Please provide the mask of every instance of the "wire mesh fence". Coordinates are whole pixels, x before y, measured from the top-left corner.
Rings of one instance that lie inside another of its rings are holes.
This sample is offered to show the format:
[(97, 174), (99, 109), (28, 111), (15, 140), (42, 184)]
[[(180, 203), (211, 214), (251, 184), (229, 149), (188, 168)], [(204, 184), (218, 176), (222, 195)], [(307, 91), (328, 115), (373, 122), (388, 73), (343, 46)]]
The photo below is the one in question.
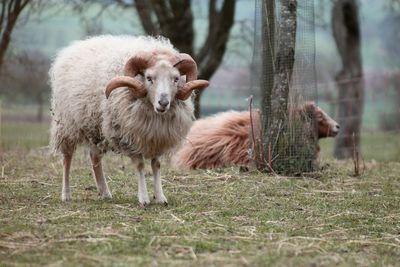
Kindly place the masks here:
[(288, 1), (257, 1), (255, 25), (254, 64), (260, 71), (254, 79), (260, 81), (260, 107), (262, 111), (262, 124), (259, 134), (260, 138), (254, 141), (254, 149), (253, 158), (258, 168), (282, 173), (292, 173), (315, 170), (316, 143), (317, 133), (316, 114), (314, 110), (309, 111), (308, 104), (317, 100), (317, 95), (315, 73), (314, 8), (313, 1)]
[[(400, 160), (400, 124), (399, 71), (365, 71), (363, 78), (366, 93), (363, 97), (363, 112), (355, 118), (361, 120), (361, 142), (358, 151), (360, 159), (395, 160)], [(315, 77), (316, 69), (314, 5), (314, 1), (299, 1), (297, 8), (297, 25), (295, 58), (290, 88), (289, 110), (297, 110), (308, 101), (313, 101), (324, 111), (336, 121), (340, 120), (345, 124), (353, 124), (355, 119), (350, 113), (340, 117), (338, 113), (339, 106), (344, 100), (349, 110), (357, 106), (357, 101), (360, 96), (338, 99), (339, 85), (349, 82), (345, 78), (334, 81), (337, 72), (329, 72), (329, 78), (322, 81)], [(262, 42), (262, 16), (266, 16), (261, 1), (256, 1), (255, 14), (255, 31), (253, 58), (253, 62), (250, 67), (251, 71), (248, 86), (242, 86), (240, 97), (234, 94), (209, 94), (210, 98), (203, 101), (206, 111), (208, 103), (218, 103), (219, 109), (210, 109), (209, 113), (230, 109), (244, 109), (248, 108), (249, 103), (245, 101), (246, 95), (253, 95), (254, 104), (256, 108), (260, 109), (262, 100), (262, 90), (259, 83), (263, 66), (262, 55), (268, 45)], [(322, 157), (331, 157), (334, 151), (335, 143), (341, 138), (345, 138), (351, 142), (353, 133), (347, 132), (340, 135), (334, 139), (321, 140), (322, 146)], [(292, 148), (288, 150), (291, 159), (285, 163), (285, 169), (290, 169), (289, 165), (294, 165), (298, 158), (305, 158), (305, 153)], [(299, 143), (303, 137), (310, 139), (309, 135), (301, 135), (301, 127), (292, 124), (291, 129), (295, 142)], [(276, 6), (277, 20), (275, 27), (276, 34), (275, 43), (279, 38), (280, 31), (278, 32), (280, 0)], [(264, 145), (264, 157), (268, 157), (268, 146)], [(308, 153), (311, 162), (315, 159), (315, 153)], [(318, 145), (310, 151), (318, 152)], [(225, 102), (229, 102), (229, 107), (221, 104)], [(311, 122), (316, 122), (316, 116)], [(353, 143), (347, 145), (353, 148)]]

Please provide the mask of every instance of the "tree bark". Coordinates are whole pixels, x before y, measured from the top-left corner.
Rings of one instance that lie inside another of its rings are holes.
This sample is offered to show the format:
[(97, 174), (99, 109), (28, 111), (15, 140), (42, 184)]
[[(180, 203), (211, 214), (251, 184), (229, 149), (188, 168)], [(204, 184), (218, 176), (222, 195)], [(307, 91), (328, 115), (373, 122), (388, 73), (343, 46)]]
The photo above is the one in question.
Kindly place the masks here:
[[(270, 118), (269, 114), (271, 110), (271, 96), (274, 84), (274, 69), (275, 47), (275, 0), (263, 0), (261, 6), (262, 31), (261, 42), (263, 45), (262, 53), (261, 74), (261, 89), (262, 100), (261, 104), (262, 110), (262, 129), (260, 134), (264, 137), (263, 133), (267, 133), (270, 126)], [(264, 151), (269, 151), (268, 142), (262, 142), (264, 144), (256, 145), (255, 150), (255, 161), (257, 169), (262, 170), (267, 169), (267, 162), (265, 159), (265, 153), (257, 150), (261, 149)], [(256, 142), (261, 142), (261, 140), (257, 140)]]
[[(209, 80), (221, 63), (225, 52), (231, 29), (234, 23), (234, 17), (236, 1), (230, 0), (224, 0), (219, 11), (217, 8), (217, 0), (209, 0), (209, 11), (208, 18), (209, 24), (207, 36), (204, 43), (196, 54), (194, 48), (195, 35), (194, 30), (194, 19), (190, 0), (183, 1), (177, 0), (171, 0), (163, 1), (153, 0), (149, 1), (143, 0), (136, 0), (136, 8), (143, 28), (148, 35), (162, 35), (170, 39), (173, 44), (182, 52), (192, 55), (198, 65), (199, 78)], [(201, 94), (197, 94), (194, 101), (195, 107), (195, 117), (200, 118), (200, 104)]]
[(342, 69), (337, 74), (335, 79), (338, 90), (338, 102), (339, 106), (338, 113), (338, 122), (341, 127), (339, 135), (336, 139), (334, 154), (335, 157), (340, 159), (351, 158), (353, 154), (354, 146), (359, 152), (360, 140), (360, 134), (362, 119), (364, 100), (364, 84), (361, 51), (361, 34), (359, 22), (358, 5), (356, 0), (337, 0), (334, 4), (332, 11), (332, 28), (334, 37), (342, 63)]
[[(271, 157), (276, 159), (274, 164), (279, 164), (280, 157), (283, 160), (282, 154), (278, 159), (277, 146), (281, 137), (287, 130), (289, 114), (288, 113), (289, 89), (295, 56), (297, 16), (297, 0), (281, 0), (281, 6), (279, 24), (279, 37), (274, 50), (274, 28), (272, 23), (274, 16), (273, 14), (274, 10), (273, 0), (265, 0), (263, 10), (267, 9), (267, 15), (263, 11), (264, 30), (264, 34), (270, 35), (263, 39), (264, 43), (267, 47), (263, 51), (263, 60), (265, 60), (262, 76), (264, 82), (262, 83), (263, 93), (263, 103), (262, 107), (263, 119), (264, 151), (271, 151)], [(274, 62), (271, 62), (270, 58), (275, 58)]]

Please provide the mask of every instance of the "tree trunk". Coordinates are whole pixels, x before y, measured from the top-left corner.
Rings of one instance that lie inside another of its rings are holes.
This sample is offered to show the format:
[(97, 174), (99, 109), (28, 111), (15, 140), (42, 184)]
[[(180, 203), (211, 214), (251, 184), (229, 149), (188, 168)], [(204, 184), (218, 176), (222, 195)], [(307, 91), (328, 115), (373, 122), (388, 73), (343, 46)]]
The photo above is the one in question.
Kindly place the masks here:
[(22, 11), (27, 5), (31, 0), (2, 0), (0, 4), (0, 68), (1, 68), (7, 49), (11, 40), (11, 35), (17, 21), (18, 17)]
[[(275, 159), (271, 167), (281, 169), (280, 167), (286, 159), (282, 151), (278, 151), (278, 147), (282, 143), (281, 139), (285, 136), (287, 131), (289, 114), (288, 115), (289, 88), (294, 62), (296, 40), (297, 12), (297, 0), (282, 0), (280, 8), (279, 31), (279, 38), (274, 49), (274, 8), (274, 1), (267, 0), (263, 2), (263, 33), (268, 35), (262, 39), (265, 47), (262, 58), (265, 60), (262, 72), (263, 103), (262, 108), (263, 122), (263, 133), (264, 151), (269, 151), (270, 158), (266, 158), (266, 163), (271, 163), (273, 158)], [(273, 63), (270, 59), (275, 59)]]
[[(261, 73), (262, 103), (261, 101), (262, 113), (262, 127), (260, 134), (267, 133), (270, 126), (270, 116), (269, 116), (271, 109), (271, 96), (274, 84), (274, 69), (275, 47), (275, 0), (264, 0), (261, 5), (262, 29), (261, 43), (263, 44), (262, 54)], [(268, 142), (266, 142), (260, 146), (256, 144), (255, 150), (255, 161), (257, 169), (262, 170), (267, 168), (267, 162), (265, 159), (265, 153), (257, 150), (268, 151)], [(257, 139), (256, 143), (262, 141)]]
[(194, 102), (194, 115), (196, 119), (200, 118), (201, 116), (201, 100), (202, 92), (197, 92), (197, 94), (196, 92), (193, 100)]
[(364, 99), (364, 84), (361, 53), (361, 35), (359, 23), (357, 0), (337, 0), (334, 4), (332, 11), (332, 26), (333, 34), (342, 62), (342, 70), (339, 71), (335, 78), (338, 91), (338, 102), (339, 106), (338, 113), (338, 122), (341, 127), (339, 135), (336, 139), (334, 154), (335, 157), (340, 159), (351, 158), (353, 154), (354, 146), (359, 152), (360, 138), (360, 134), (362, 119)]
[[(267, 131), (267, 143), (271, 142), (279, 137), (279, 132), (285, 129), (285, 125), (288, 120), (288, 114), (289, 88), (294, 62), (296, 38), (296, 18), (297, 0), (281, 0), (281, 16), (279, 24), (279, 30), (280, 34), (277, 46), (276, 55), (274, 65), (274, 75), (272, 91), (270, 93), (270, 105), (266, 107), (266, 112), (270, 115), (268, 119), (269, 131)], [(272, 150), (275, 144), (272, 144)]]
[(400, 103), (400, 73), (396, 73), (398, 74), (394, 74), (393, 81), (394, 79), (393, 86), (395, 89), (395, 93), (396, 97), (394, 99), (395, 107), (393, 116), (395, 119), (395, 127), (394, 125), (395, 130), (400, 131), (400, 107), (398, 103)]

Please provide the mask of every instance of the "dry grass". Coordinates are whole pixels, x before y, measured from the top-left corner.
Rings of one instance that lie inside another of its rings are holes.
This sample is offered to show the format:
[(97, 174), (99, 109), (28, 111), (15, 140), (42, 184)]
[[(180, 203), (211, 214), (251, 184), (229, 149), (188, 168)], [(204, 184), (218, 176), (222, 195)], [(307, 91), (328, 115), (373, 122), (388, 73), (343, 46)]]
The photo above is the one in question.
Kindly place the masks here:
[(87, 157), (84, 150), (74, 159), (72, 177), (73, 202), (67, 204), (60, 202), (61, 163), (59, 159), (48, 155), (45, 148), (32, 150), (9, 150), (0, 155), (0, 266), (42, 265), (59, 266), (135, 266), (139, 265), (152, 266), (256, 266), (260, 265), (309, 266), (397, 265), (400, 254), (400, 162), (387, 163), (367, 162), (366, 171), (359, 177), (352, 177), (352, 163), (331, 161), (323, 163), (323, 171), (298, 178), (290, 178), (271, 176), (255, 172), (241, 173), (235, 168), (216, 171), (200, 171), (186, 172), (163, 168), (165, 192), (169, 200), (169, 207), (153, 205), (145, 209), (139, 208), (136, 198), (136, 180), (128, 160), (112, 154), (106, 157), (106, 171), (114, 198), (110, 201), (99, 200), (90, 174)]

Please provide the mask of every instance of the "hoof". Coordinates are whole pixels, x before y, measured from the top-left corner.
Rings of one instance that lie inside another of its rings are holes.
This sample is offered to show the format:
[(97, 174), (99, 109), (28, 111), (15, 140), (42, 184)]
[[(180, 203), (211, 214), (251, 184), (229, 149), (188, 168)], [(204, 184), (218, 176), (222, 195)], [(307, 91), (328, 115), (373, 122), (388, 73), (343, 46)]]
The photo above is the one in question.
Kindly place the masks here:
[(144, 209), (150, 205), (150, 202), (145, 202), (143, 203), (139, 202), (139, 207)]
[(138, 199), (140, 207), (144, 207), (143, 208), (149, 205), (150, 204), (150, 200), (148, 195), (146, 194), (140, 195), (140, 193)]
[(109, 192), (108, 192), (101, 194), (100, 192), (99, 194), (100, 198), (105, 200), (109, 200), (112, 199), (112, 194)]
[(66, 195), (63, 194), (61, 198), (63, 202), (71, 202), (72, 200), (72, 198), (70, 194)]
[(168, 206), (168, 202), (165, 196), (163, 195), (159, 196), (160, 197), (153, 196), (153, 200), (154, 199), (156, 204), (162, 204), (167, 207)]

